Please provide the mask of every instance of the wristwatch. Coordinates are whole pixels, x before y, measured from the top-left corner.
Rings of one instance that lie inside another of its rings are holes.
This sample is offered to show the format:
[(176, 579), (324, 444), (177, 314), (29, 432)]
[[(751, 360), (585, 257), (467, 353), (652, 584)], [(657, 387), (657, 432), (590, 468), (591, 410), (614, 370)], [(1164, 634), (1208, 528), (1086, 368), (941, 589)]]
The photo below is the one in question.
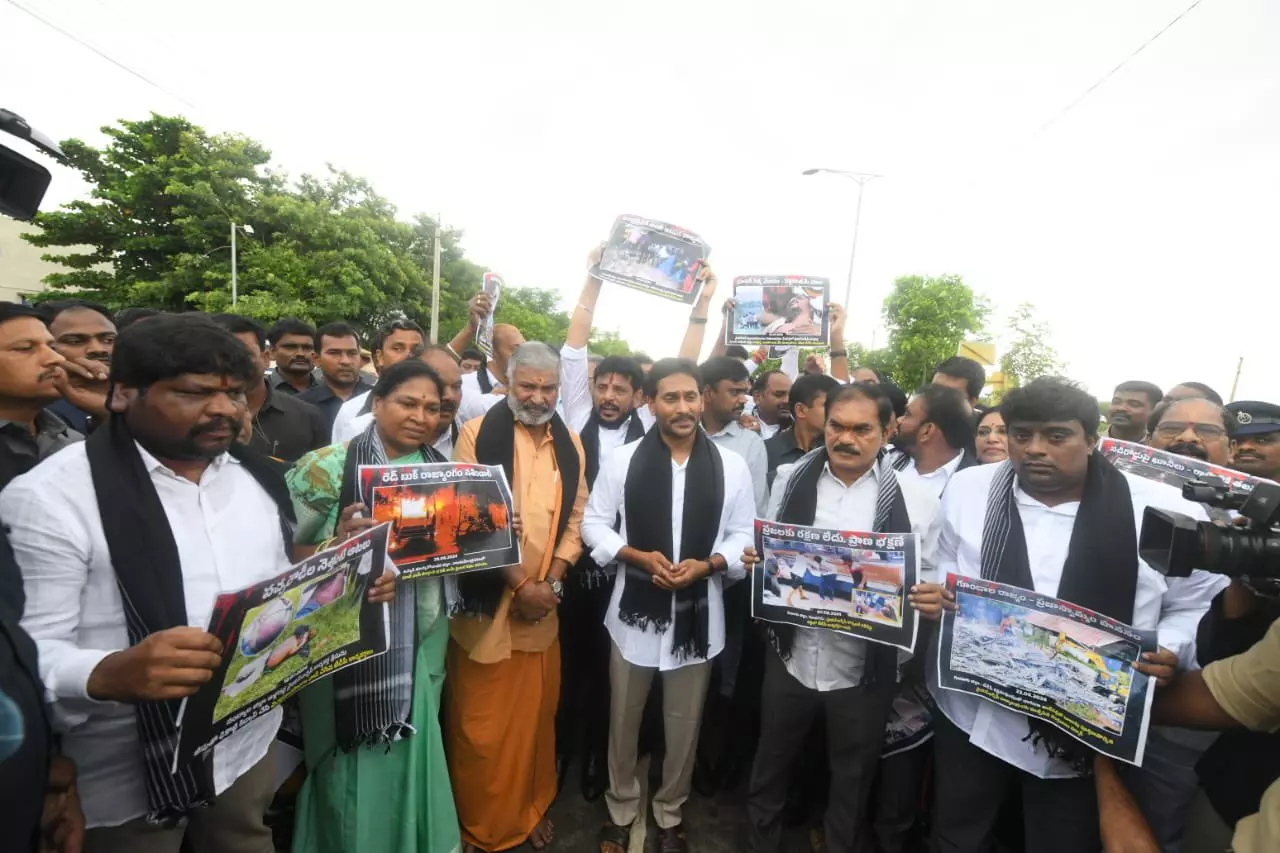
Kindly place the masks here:
[(563, 602), (563, 584), (561, 580), (551, 578), (547, 578), (547, 583), (556, 597), (558, 601)]

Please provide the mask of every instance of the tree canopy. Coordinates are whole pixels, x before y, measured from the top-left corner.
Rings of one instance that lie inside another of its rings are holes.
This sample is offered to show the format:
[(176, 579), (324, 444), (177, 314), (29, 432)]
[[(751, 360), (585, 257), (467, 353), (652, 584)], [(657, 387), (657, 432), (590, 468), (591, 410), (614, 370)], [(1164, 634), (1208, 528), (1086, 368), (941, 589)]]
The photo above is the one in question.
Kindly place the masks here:
[(938, 363), (957, 353), (960, 342), (969, 337), (983, 338), (984, 325), (990, 310), (986, 301), (975, 294), (959, 275), (948, 275), (934, 277), (912, 276), (898, 277), (882, 306), (882, 316), (889, 333), (888, 344), (882, 348), (870, 349), (856, 342), (849, 347), (849, 367), (870, 367), (889, 373), (905, 389), (909, 390), (929, 382)]
[[(485, 268), (464, 256), (461, 231), (442, 229), (434, 218), (421, 214), (402, 222), (395, 207), (364, 179), (332, 168), (324, 175), (303, 175), (294, 181), (271, 167), (271, 153), (254, 140), (235, 134), (212, 135), (184, 118), (155, 115), (140, 121), (124, 120), (102, 129), (109, 142), (99, 149), (73, 138), (61, 144), (69, 160), (92, 186), (90, 197), (36, 217), (39, 230), (24, 237), (42, 248), (74, 248), (71, 253), (44, 256), (68, 269), (48, 276), (47, 299), (73, 294), (117, 309), (136, 306), (168, 311), (234, 311), (269, 323), (282, 317), (296, 317), (318, 324), (343, 319), (369, 331), (394, 316), (405, 316), (429, 328), (434, 242), (441, 241), (440, 338), (447, 341), (466, 320), (468, 299), (479, 290)], [(499, 304), (497, 320), (518, 324), (528, 338), (557, 343), (564, 338), (569, 320), (553, 290), (507, 287)], [(251, 228), (237, 232), (237, 302), (231, 306), (231, 238), (233, 223)], [(598, 339), (611, 352), (627, 347), (614, 333)]]
[(1000, 359), (1006, 388), (1020, 387), (1041, 376), (1051, 375), (1061, 372), (1062, 365), (1057, 353), (1048, 342), (1050, 335), (1049, 324), (1037, 319), (1033, 304), (1022, 302), (1008, 320), (1007, 327), (1012, 336)]

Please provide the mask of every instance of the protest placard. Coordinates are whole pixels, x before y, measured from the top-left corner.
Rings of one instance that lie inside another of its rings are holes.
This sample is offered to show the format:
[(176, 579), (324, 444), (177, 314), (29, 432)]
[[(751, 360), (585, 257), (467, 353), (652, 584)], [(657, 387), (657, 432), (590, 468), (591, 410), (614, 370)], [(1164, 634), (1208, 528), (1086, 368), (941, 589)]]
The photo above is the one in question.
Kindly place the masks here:
[(697, 274), (709, 253), (709, 246), (701, 237), (680, 227), (632, 215), (625, 215), (616, 220), (599, 262), (589, 273), (598, 278), (691, 305), (698, 296)]
[(829, 340), (828, 279), (802, 276), (746, 276), (733, 279), (734, 311), (726, 330), (726, 344), (738, 344), (750, 347), (764, 345), (792, 345), (808, 347), (826, 346)]
[(1034, 591), (995, 582), (950, 574), (946, 584), (955, 594), (957, 609), (943, 612), (937, 664), (938, 684), (944, 689), (971, 694), (1021, 714), (1046, 721), (1096, 751), (1133, 764), (1142, 764), (1154, 691), (1149, 677), (1131, 666), (1142, 654), (1158, 650), (1156, 631), (1135, 629), (1094, 611)]
[(520, 563), (520, 544), (512, 529), (513, 503), (503, 468), (463, 463), (433, 463), (409, 465), (361, 466), (358, 475), (360, 498), (376, 521), (391, 523), (389, 554), (402, 579), (409, 580), (494, 568)]
[(497, 275), (487, 271), (483, 277), (483, 292), (490, 296), (490, 311), (477, 328), (475, 339), (476, 346), (488, 358), (493, 358), (493, 334), (494, 318), (503, 287), (503, 280)]
[[(1147, 479), (1181, 488), (1185, 484), (1194, 480), (1229, 488), (1233, 492), (1248, 494), (1260, 483), (1269, 481), (1203, 460), (1176, 454), (1137, 443), (1105, 437), (1099, 443), (1099, 452), (1119, 470)], [(1212, 520), (1230, 521), (1230, 515), (1226, 510), (1205, 506), (1206, 510)]]
[(223, 643), (223, 661), (213, 678), (183, 703), (175, 765), (204, 753), (239, 729), (277, 707), (302, 688), (347, 667), (382, 653), (387, 650), (386, 605), (367, 602), (368, 589), (385, 572), (390, 525), (384, 524), (365, 531), (332, 548), (317, 553), (274, 578), (216, 598), (207, 630)]
[(753, 572), (752, 616), (767, 621), (831, 630), (907, 650), (913, 649), (918, 626), (918, 613), (907, 605), (906, 592), (916, 581), (918, 570), (918, 544), (914, 534), (839, 531), (756, 519), (756, 549), (762, 561)]

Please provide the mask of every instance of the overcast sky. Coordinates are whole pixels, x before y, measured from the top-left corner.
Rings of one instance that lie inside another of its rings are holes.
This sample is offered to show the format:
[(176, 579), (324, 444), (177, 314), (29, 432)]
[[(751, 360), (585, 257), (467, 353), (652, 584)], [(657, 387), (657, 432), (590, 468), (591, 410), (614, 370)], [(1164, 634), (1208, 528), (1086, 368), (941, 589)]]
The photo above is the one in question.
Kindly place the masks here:
[[(882, 173), (865, 194), (848, 337), (883, 344), (878, 310), (896, 275), (958, 273), (997, 307), (996, 324), (1021, 301), (1034, 302), (1071, 374), (1101, 396), (1123, 379), (1206, 382), (1227, 394), (1240, 356), (1246, 359), (1237, 397), (1280, 400), (1275, 330), (1280, 297), (1280, 4), (1270, 0), (1207, 0), (1073, 109), (1066, 106), (1188, 6), (1191, 0), (1032, 2), (1025, 0), (828, 0), (605, 3), (594, 0), (416, 2), (65, 0), (0, 0), (0, 102), (54, 137), (102, 141), (96, 128), (122, 117), (183, 113), (212, 131), (240, 131), (263, 141), (291, 174), (321, 169), (326, 161), (368, 177), (408, 215), (424, 210), (465, 231), (467, 254), (519, 286), (557, 287), (567, 310), (575, 303), (588, 252), (621, 212), (682, 224), (708, 239), (723, 291), (734, 275), (786, 273), (829, 276), (839, 294), (847, 274), (856, 185), (832, 176), (800, 177), (801, 169), (818, 166)], [(683, 332), (686, 307), (609, 286), (595, 320), (656, 356), (673, 353)], [(150, 86), (13, 7), (29, 7), (158, 84)], [(49, 198), (59, 202), (84, 191), (73, 173), (60, 170)]]

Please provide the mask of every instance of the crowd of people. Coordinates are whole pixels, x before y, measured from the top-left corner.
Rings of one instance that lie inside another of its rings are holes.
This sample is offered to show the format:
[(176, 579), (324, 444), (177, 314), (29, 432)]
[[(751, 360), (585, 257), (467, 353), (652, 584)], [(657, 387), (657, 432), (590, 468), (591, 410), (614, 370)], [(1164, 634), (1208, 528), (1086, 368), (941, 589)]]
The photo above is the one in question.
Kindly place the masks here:
[[(295, 562), (375, 524), (356, 496), (359, 465), (457, 461), (502, 467), (513, 495), (522, 562), (499, 570), (399, 583), (389, 573), (368, 592), (390, 612), (389, 652), (303, 689), (291, 708), (304, 752), (290, 829), (296, 853), (441, 853), (554, 847), (550, 808), (557, 795), (604, 799), (599, 853), (627, 853), (642, 821), (661, 853), (700, 849), (685, 819), (688, 798), (731, 791), (746, 828), (723, 849), (776, 853), (788, 825), (811, 825), (814, 851), (1177, 851), (1201, 791), (1242, 851), (1280, 850), (1280, 745), (1280, 635), (1271, 624), (1280, 607), (1254, 584), (1205, 571), (1166, 578), (1139, 557), (1136, 532), (1148, 506), (1207, 517), (1175, 488), (1118, 471), (1096, 449), (1106, 435), (1280, 480), (1280, 405), (1224, 401), (1205, 384), (1117, 386), (1103, 425), (1097, 400), (1067, 379), (1040, 377), (985, 408), (983, 366), (959, 356), (942, 361), (928, 386), (904, 390), (878, 370), (847, 364), (842, 306), (829, 305), (829, 353), (784, 353), (780, 369), (762, 369), (768, 352), (726, 347), (723, 330), (699, 364), (717, 287), (708, 267), (675, 357), (595, 356), (587, 348), (602, 282), (586, 277), (563, 342), (526, 341), (517, 327), (495, 324), (491, 356), (472, 348), (492, 306), (480, 292), (451, 342), (434, 344), (412, 320), (391, 321), (366, 342), (352, 325), (283, 319), (268, 329), (246, 316), (108, 309), (82, 300), (0, 306), (0, 780), (8, 849), (101, 853), (269, 853), (275, 844), (266, 818), (280, 787), (280, 710), (250, 722), (201, 759), (174, 761), (181, 703), (218, 671), (222, 648), (205, 629), (215, 595), (274, 577)], [(1118, 765), (993, 703), (936, 687), (936, 620), (955, 605), (947, 573), (999, 581), (1064, 599), (1159, 634), (1160, 649), (1135, 665), (1159, 685), (1143, 766)], [(756, 518), (842, 530), (913, 533), (920, 544), (920, 580), (905, 596), (925, 625), (913, 655), (835, 631), (756, 622), (750, 616)], [(913, 749), (886, 749), (889, 727), (913, 730)]]

